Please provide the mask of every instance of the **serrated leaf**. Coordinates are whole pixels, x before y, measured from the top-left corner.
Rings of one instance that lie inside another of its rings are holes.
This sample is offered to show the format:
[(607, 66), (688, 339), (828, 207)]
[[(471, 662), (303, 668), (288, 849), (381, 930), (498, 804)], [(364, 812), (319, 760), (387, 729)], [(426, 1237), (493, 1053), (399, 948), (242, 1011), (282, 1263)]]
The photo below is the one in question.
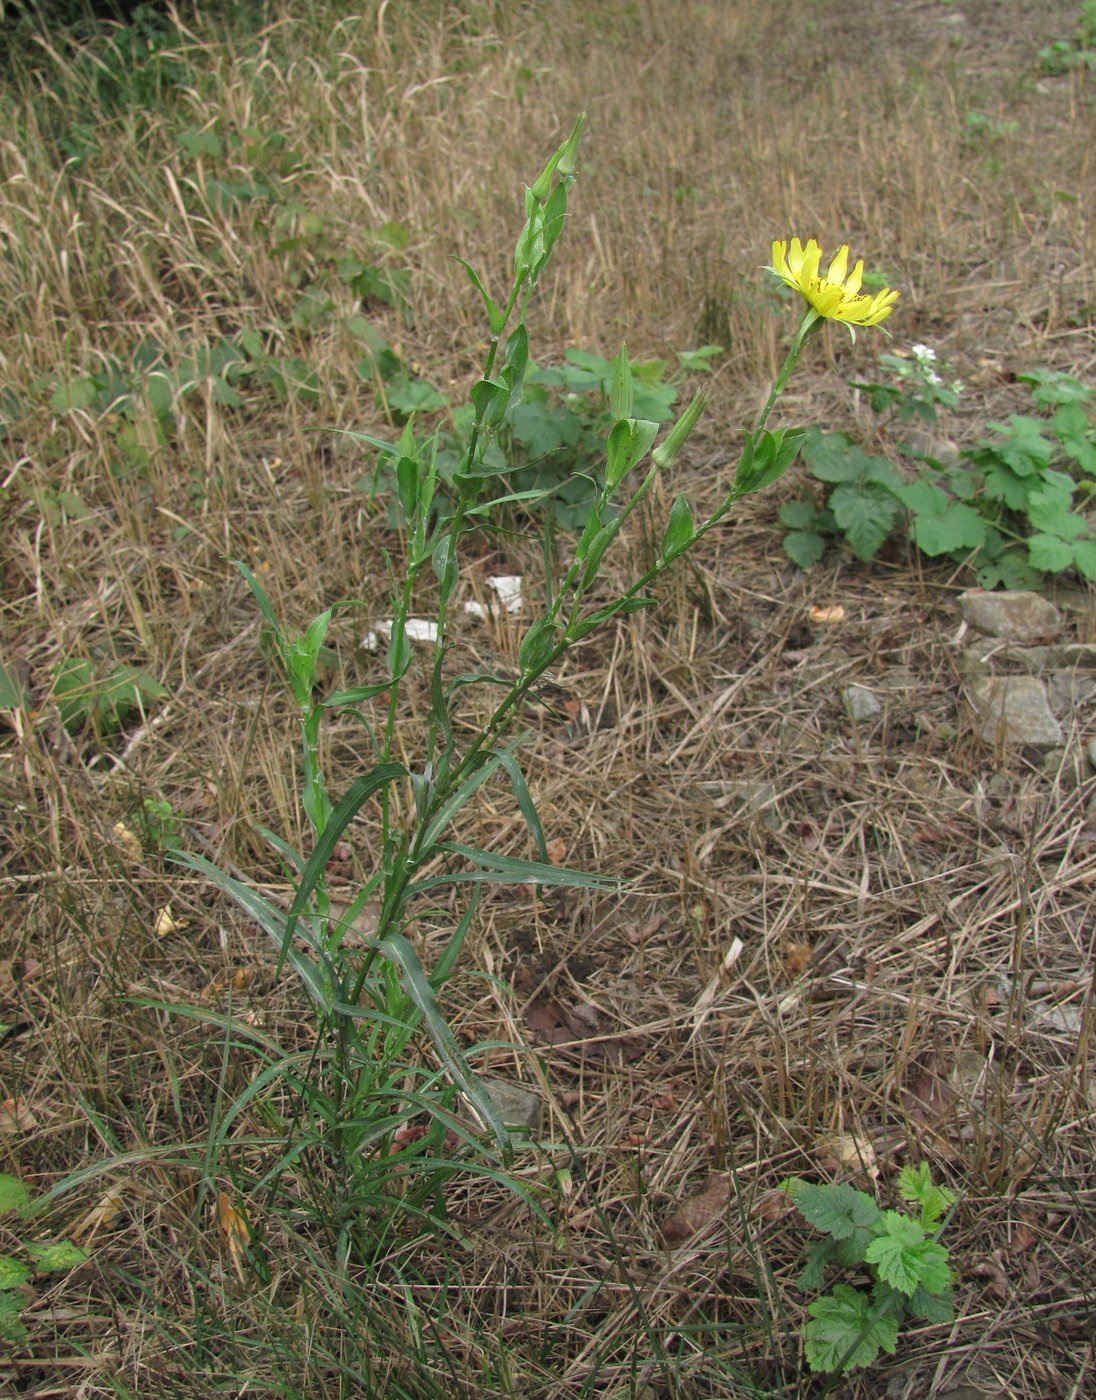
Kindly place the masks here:
[(822, 558), (826, 547), (826, 541), (822, 536), (812, 531), (792, 531), (784, 537), (783, 548), (790, 559), (803, 570), (807, 571)]
[(927, 1270), (939, 1275), (939, 1264), (942, 1257), (944, 1274), (940, 1287), (947, 1282), (946, 1249), (927, 1239), (919, 1223), (896, 1211), (885, 1211), (881, 1222), (886, 1232), (872, 1240), (865, 1252), (865, 1261), (874, 1265), (881, 1279), (900, 1292), (909, 1297), (922, 1282), (932, 1290), (932, 1284), (926, 1278)]
[(1075, 542), (1073, 546), (1073, 558), (1076, 569), (1087, 579), (1096, 581), (1096, 540), (1087, 539)]
[(876, 1358), (880, 1349), (892, 1355), (896, 1349), (898, 1323), (895, 1315), (879, 1315), (872, 1309), (869, 1297), (847, 1285), (839, 1284), (834, 1287), (832, 1295), (815, 1300), (808, 1308), (811, 1318), (805, 1329), (807, 1361), (813, 1371), (844, 1371), (870, 1365)]
[(1060, 572), (1072, 566), (1074, 559), (1074, 548), (1069, 544), (1055, 535), (1045, 534), (1035, 534), (1028, 539), (1028, 558), (1031, 565), (1037, 569), (1048, 572)]
[(792, 1181), (788, 1188), (795, 1206), (805, 1218), (818, 1229), (838, 1240), (850, 1238), (858, 1228), (874, 1226), (882, 1213), (872, 1197), (846, 1184), (834, 1185), (814, 1185), (800, 1181)]
[(825, 1284), (824, 1272), (826, 1265), (836, 1258), (837, 1242), (828, 1237), (813, 1242), (808, 1249), (806, 1264), (797, 1281), (797, 1287), (804, 1292), (813, 1292), (821, 1289)]
[(814, 502), (808, 499), (801, 499), (785, 503), (778, 512), (778, 518), (782, 524), (790, 530), (808, 530), (815, 524), (819, 512)]
[(931, 1324), (942, 1324), (950, 1322), (954, 1319), (954, 1304), (950, 1282), (945, 1288), (929, 1292), (923, 1285), (918, 1287), (905, 1303), (910, 1315)]
[(947, 1188), (938, 1187), (932, 1183), (928, 1163), (922, 1162), (915, 1167), (908, 1164), (901, 1169), (898, 1180), (899, 1192), (903, 1200), (916, 1203), (921, 1207), (920, 1221), (922, 1228), (927, 1232), (934, 1230), (942, 1215), (955, 1202), (955, 1193)]
[(869, 481), (856, 481), (839, 484), (830, 496), (829, 504), (838, 525), (855, 555), (863, 562), (869, 562), (886, 539), (902, 514), (902, 505), (888, 489)]

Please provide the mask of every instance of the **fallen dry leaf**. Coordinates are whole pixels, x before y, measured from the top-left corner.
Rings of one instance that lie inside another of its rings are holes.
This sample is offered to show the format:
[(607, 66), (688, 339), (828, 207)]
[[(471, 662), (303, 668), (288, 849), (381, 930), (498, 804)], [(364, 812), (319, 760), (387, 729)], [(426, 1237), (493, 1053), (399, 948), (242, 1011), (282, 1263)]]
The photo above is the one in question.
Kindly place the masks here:
[(819, 1166), (828, 1173), (852, 1174), (857, 1179), (876, 1181), (880, 1174), (874, 1145), (866, 1138), (855, 1134), (827, 1133), (820, 1136), (816, 1144)]
[(541, 1043), (567, 1046), (583, 1057), (617, 1065), (637, 1057), (641, 1049), (628, 1038), (601, 1035), (600, 1015), (595, 1008), (582, 1002), (568, 1007), (552, 998), (535, 999), (525, 1010), (524, 1018), (527, 1025)]
[(830, 626), (840, 624), (846, 620), (847, 614), (845, 607), (839, 604), (832, 605), (812, 605), (809, 611), (809, 619), (812, 624), (822, 626)]
[(679, 1244), (691, 1238), (705, 1229), (716, 1219), (722, 1218), (731, 1199), (732, 1190), (731, 1179), (729, 1173), (712, 1173), (698, 1191), (681, 1202), (677, 1208), (662, 1224), (661, 1233), (664, 1242), (669, 1245)]
[(172, 914), (171, 906), (167, 905), (160, 909), (157, 915), (154, 927), (154, 933), (157, 938), (163, 938), (181, 930), (186, 927), (186, 921), (177, 921)]
[(812, 948), (810, 944), (789, 940), (785, 940), (782, 946), (782, 954), (783, 970), (788, 980), (793, 981), (803, 973), (809, 966), (812, 954)]
[(558, 867), (563, 865), (566, 860), (568, 847), (564, 838), (555, 838), (546, 843), (546, 850), (549, 862), (553, 865)]
[(38, 1119), (22, 1100), (18, 1100), (9, 1097), (0, 1102), (0, 1133), (26, 1132), (38, 1127)]
[(133, 1183), (125, 1179), (111, 1188), (100, 1200), (97, 1204), (68, 1229), (67, 1233), (76, 1242), (90, 1242), (100, 1230), (112, 1228), (120, 1218), (125, 1204), (127, 1191)]
[(225, 1237), (233, 1264), (240, 1281), (244, 1282), (242, 1259), (251, 1237), (250, 1228), (245, 1215), (234, 1207), (227, 1194), (222, 1191), (217, 1195), (217, 1215), (218, 1223)]
[(139, 838), (121, 821), (116, 821), (112, 827), (112, 836), (127, 861), (132, 864), (138, 863), (142, 857), (142, 848)]

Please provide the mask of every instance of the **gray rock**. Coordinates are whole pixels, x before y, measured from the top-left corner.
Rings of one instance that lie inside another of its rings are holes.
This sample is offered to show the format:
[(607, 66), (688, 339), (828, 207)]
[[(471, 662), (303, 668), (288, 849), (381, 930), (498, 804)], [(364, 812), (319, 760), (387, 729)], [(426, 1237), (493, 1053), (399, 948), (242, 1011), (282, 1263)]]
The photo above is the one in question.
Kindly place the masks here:
[(523, 1086), (510, 1081), (491, 1078), (481, 1080), (504, 1126), (524, 1131), (536, 1137), (540, 1129), (543, 1104), (540, 1097)]
[(1031, 591), (993, 592), (972, 591), (959, 596), (961, 615), (968, 625), (986, 634), (1011, 641), (1034, 642), (1057, 636), (1061, 631), (1062, 619), (1058, 609), (1040, 594)]
[(873, 718), (882, 712), (883, 706), (875, 694), (867, 687), (855, 683), (842, 690), (842, 698), (851, 717), (856, 723), (861, 723)]
[(980, 734), (985, 743), (996, 744), (1001, 737), (1007, 744), (1049, 748), (1061, 745), (1063, 736), (1061, 728), (1048, 703), (1046, 688), (1039, 679), (1029, 676), (1011, 676), (995, 679), (987, 678), (974, 682), (971, 689), (972, 702), (981, 722)]
[(1056, 670), (1049, 675), (1047, 682), (1049, 703), (1058, 715), (1067, 716), (1074, 710), (1079, 708), (1096, 694), (1096, 675), (1078, 670)]

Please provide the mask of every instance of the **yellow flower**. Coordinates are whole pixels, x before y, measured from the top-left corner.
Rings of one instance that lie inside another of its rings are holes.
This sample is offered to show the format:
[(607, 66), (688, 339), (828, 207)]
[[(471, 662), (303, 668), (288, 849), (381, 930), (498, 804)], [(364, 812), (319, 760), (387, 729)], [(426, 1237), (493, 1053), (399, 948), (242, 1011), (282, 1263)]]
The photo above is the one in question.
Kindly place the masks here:
[(832, 260), (825, 276), (819, 274), (821, 250), (817, 242), (811, 238), (804, 248), (797, 237), (792, 237), (789, 248), (786, 240), (774, 240), (772, 246), (772, 271), (794, 290), (799, 291), (820, 317), (838, 320), (848, 325), (852, 334), (854, 326), (876, 326), (889, 315), (899, 295), (899, 291), (884, 288), (873, 296), (860, 294), (864, 268), (863, 259), (857, 262), (851, 273), (847, 273), (849, 253), (849, 245), (842, 245)]

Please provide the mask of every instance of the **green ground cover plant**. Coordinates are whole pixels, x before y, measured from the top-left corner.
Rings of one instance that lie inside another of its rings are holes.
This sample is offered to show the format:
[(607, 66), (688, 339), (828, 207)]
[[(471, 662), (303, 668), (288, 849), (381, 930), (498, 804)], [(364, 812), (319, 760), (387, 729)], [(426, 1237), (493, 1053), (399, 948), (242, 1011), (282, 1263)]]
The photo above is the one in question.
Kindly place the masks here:
[(926, 1164), (901, 1169), (897, 1186), (902, 1199), (920, 1207), (916, 1218), (899, 1211), (881, 1210), (873, 1197), (848, 1185), (814, 1185), (795, 1178), (784, 1185), (800, 1214), (827, 1237), (811, 1246), (806, 1266), (797, 1283), (805, 1292), (823, 1288), (826, 1268), (833, 1263), (849, 1271), (866, 1268), (873, 1280), (870, 1292), (841, 1282), (809, 1305), (810, 1320), (805, 1326), (806, 1356), (813, 1371), (842, 1372), (872, 1364), (881, 1350), (891, 1354), (897, 1350), (899, 1329), (906, 1316), (932, 1323), (947, 1323), (954, 1317), (948, 1250), (937, 1240), (956, 1197), (951, 1191), (933, 1185)]
[[(785, 551), (800, 567), (809, 568), (824, 555), (827, 539), (841, 538), (858, 559), (869, 563), (899, 527), (925, 557), (945, 557), (971, 569), (981, 587), (1044, 588), (1052, 576), (1068, 572), (1096, 580), (1096, 537), (1090, 515), (1096, 488), (1096, 435), (1091, 412), (1092, 390), (1073, 376), (1036, 369), (1016, 377), (1029, 387), (1034, 405), (1043, 415), (1011, 414), (1008, 421), (990, 421), (985, 435), (948, 464), (905, 439), (897, 442), (904, 470), (887, 457), (865, 451), (846, 434), (811, 433), (802, 450), (810, 475), (825, 486), (820, 498), (804, 497), (781, 506)], [(857, 382), (882, 422), (881, 431), (907, 423), (937, 426), (940, 413), (956, 406), (961, 385), (946, 381), (934, 368), (935, 351), (916, 345), (910, 358), (883, 355), (880, 362), (892, 375), (891, 383)]]
[(5, 1237), (4, 1244), (10, 1249), (9, 1240), (14, 1239), (18, 1252), (16, 1256), (0, 1252), (0, 1341), (9, 1346), (19, 1346), (27, 1341), (27, 1329), (20, 1316), (29, 1301), (23, 1289), (31, 1279), (71, 1271), (84, 1262), (88, 1256), (85, 1251), (66, 1239), (43, 1240), (31, 1238), (22, 1225), (11, 1225), (12, 1215), (24, 1221), (30, 1213), (31, 1199), (23, 1182), (16, 1176), (0, 1173), (0, 1229)]

